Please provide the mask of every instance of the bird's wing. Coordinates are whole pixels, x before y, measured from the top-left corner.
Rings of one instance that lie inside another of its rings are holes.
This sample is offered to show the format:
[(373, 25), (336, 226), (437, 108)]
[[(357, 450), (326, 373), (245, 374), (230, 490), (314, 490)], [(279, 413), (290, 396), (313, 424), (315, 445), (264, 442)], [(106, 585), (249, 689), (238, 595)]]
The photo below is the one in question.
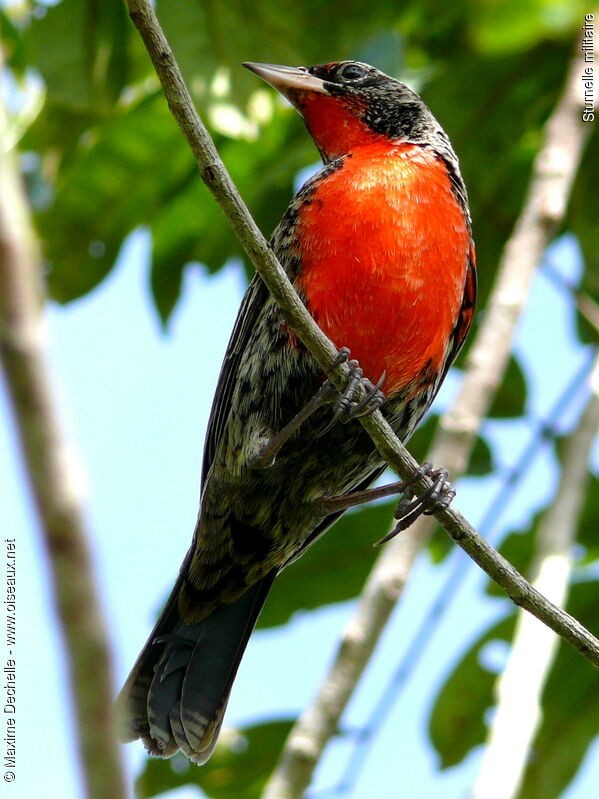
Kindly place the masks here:
[[(247, 346), (250, 335), (256, 324), (261, 311), (269, 296), (269, 292), (259, 275), (255, 274), (249, 285), (241, 305), (227, 349), (221, 370), (213, 402), (205, 444), (203, 460), (201, 484), (203, 486), (212, 462), (229, 413), (232, 393), (241, 357)], [(289, 277), (293, 280), (297, 266), (293, 261), (286, 258), (284, 253), (288, 250), (299, 203), (310, 195), (319, 178), (338, 168), (343, 159), (338, 159), (309, 178), (288, 207), (283, 217), (273, 233), (269, 243)]]
[(477, 282), (475, 252), (473, 243), (471, 241), (470, 251), (468, 256), (468, 260), (462, 305), (452, 335), (452, 345), (447, 357), (443, 374), (437, 385), (441, 386), (446, 374), (459, 352), (463, 344), (472, 323), (476, 300), (477, 290)]
[(239, 363), (260, 313), (268, 297), (268, 290), (260, 277), (257, 273), (251, 281), (241, 304), (222, 365), (210, 415), (204, 450), (201, 483), (203, 485), (213, 460), (217, 446), (227, 421)]

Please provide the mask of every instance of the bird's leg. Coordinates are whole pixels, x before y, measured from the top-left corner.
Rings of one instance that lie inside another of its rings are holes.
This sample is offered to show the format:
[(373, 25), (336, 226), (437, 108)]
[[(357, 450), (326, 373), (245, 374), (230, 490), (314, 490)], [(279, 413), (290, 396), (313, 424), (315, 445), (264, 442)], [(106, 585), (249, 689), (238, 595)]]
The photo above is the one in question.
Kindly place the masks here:
[(286, 425), (265, 444), (258, 455), (251, 461), (250, 466), (255, 469), (262, 469), (272, 466), (280, 449), (309, 417), (313, 412), (323, 405), (333, 402), (337, 394), (331, 383), (327, 380), (288, 424)]
[[(347, 509), (373, 500), (400, 493), (404, 494), (396, 507), (394, 518), (398, 520), (393, 530), (376, 544), (376, 547), (388, 541), (401, 531), (405, 530), (421, 515), (432, 515), (438, 511), (448, 508), (457, 493), (448, 479), (447, 469), (433, 469), (430, 463), (426, 463), (419, 469), (420, 473), (411, 480), (392, 483), (386, 486), (350, 493), (336, 497), (325, 498), (314, 501), (314, 507), (325, 515)], [(433, 482), (422, 497), (415, 497), (409, 489), (423, 475), (428, 476)]]
[[(375, 411), (382, 405), (384, 398), (381, 387), (385, 377), (384, 372), (375, 386), (369, 379), (363, 377), (363, 372), (356, 360), (348, 361), (349, 349), (343, 346), (339, 351), (328, 372), (347, 360), (350, 372), (345, 389), (340, 395), (328, 378), (313, 396), (288, 424), (272, 437), (250, 464), (251, 468), (260, 469), (269, 467), (273, 464), (280, 449), (309, 417), (319, 408), (327, 404), (334, 404), (333, 418), (330, 423), (317, 434), (319, 438), (332, 428), (337, 421), (346, 422), (353, 418), (359, 418)], [(358, 402), (353, 400), (357, 387), (361, 384), (366, 390), (366, 395)]]
[(387, 535), (375, 543), (375, 546), (380, 546), (393, 538), (400, 532), (405, 530), (421, 515), (433, 515), (437, 512), (448, 508), (456, 495), (456, 490), (448, 479), (448, 473), (445, 468), (433, 469), (431, 463), (424, 463), (420, 471), (427, 475), (433, 482), (422, 497), (415, 497), (411, 491), (405, 492), (399, 502), (394, 513), (394, 517), (398, 522)]

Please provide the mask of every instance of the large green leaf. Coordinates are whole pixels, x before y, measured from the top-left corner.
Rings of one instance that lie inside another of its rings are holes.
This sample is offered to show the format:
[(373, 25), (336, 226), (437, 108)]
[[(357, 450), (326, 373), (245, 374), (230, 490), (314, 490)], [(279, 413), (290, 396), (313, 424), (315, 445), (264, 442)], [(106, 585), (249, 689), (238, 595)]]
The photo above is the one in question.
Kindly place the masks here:
[(588, 482), (585, 495), (582, 513), (580, 517), (578, 526), (577, 543), (583, 547), (582, 560), (586, 564), (599, 559), (599, 543), (597, 532), (599, 529), (599, 480), (592, 472), (588, 477)]
[(432, 709), (429, 724), (429, 733), (432, 744), (440, 758), (440, 765), (442, 769), (450, 767), (462, 761), (470, 751), (484, 741), (486, 732), (485, 714), (493, 702), (492, 691), (497, 676), (481, 666), (481, 650), (491, 641), (506, 641), (510, 639), (514, 626), (514, 617), (510, 616), (486, 631), (460, 659), (448, 676), (437, 696)]
[(193, 163), (161, 96), (156, 94), (114, 116), (92, 132), (79, 145), (68, 165), (56, 177), (54, 201), (38, 214), (37, 221), (45, 246), (45, 253), (50, 263), (49, 285), (52, 296), (62, 302), (71, 300), (92, 289), (111, 269), (124, 238), (137, 226), (149, 223), (155, 214), (159, 214), (181, 185), (190, 179)]
[[(553, 668), (549, 676), (543, 695), (543, 721), (533, 747), (534, 757), (530, 758), (518, 799), (533, 797), (540, 799), (558, 799), (576, 774), (589, 748), (599, 733), (599, 697), (597, 671), (570, 646), (562, 642)], [(597, 608), (599, 604), (599, 582), (586, 582), (574, 587), (567, 607), (569, 612), (596, 635), (599, 631), (597, 623)]]
[(549, 2), (545, 0), (505, 0), (500, 3), (477, 3), (474, 23), (471, 29), (471, 34), (476, 44), (480, 49), (491, 53), (519, 51), (534, 46), (541, 38), (559, 35), (572, 30), (584, 17), (587, 7), (579, 0), (567, 3), (559, 1)]
[[(581, 511), (578, 519), (575, 539), (577, 547), (576, 554), (578, 564), (587, 565), (599, 558), (599, 544), (597, 540), (597, 529), (599, 529), (599, 479), (593, 474), (589, 472)], [(530, 576), (536, 547), (536, 542), (540, 527), (549, 508), (545, 506), (535, 513), (525, 530), (511, 530), (504, 538), (499, 547), (500, 553), (522, 574)], [(562, 462), (567, 442), (567, 436), (563, 436), (555, 440), (555, 450), (560, 462)], [(492, 596), (504, 596), (502, 589), (489, 579), (486, 590)], [(553, 501), (554, 497), (549, 497), (548, 506)]]
[[(534, 757), (530, 758), (519, 799), (557, 799), (575, 775), (590, 745), (599, 731), (599, 698), (596, 670), (568, 645), (561, 642), (543, 694), (543, 710), (541, 727), (534, 743)], [(494, 702), (493, 691), (495, 676), (484, 667), (482, 653), (485, 647), (494, 641), (509, 641), (513, 633), (515, 616), (511, 614), (482, 634), (455, 667), (438, 694), (431, 714), (429, 726), (431, 740), (441, 759), (441, 767), (446, 768), (462, 761), (473, 748), (484, 741), (486, 733), (485, 717)], [(568, 609), (582, 624), (597, 632), (596, 608), (599, 602), (599, 581), (589, 581), (572, 586)]]
[(185, 785), (197, 785), (210, 799), (257, 799), (274, 767), (283, 744), (292, 726), (291, 719), (268, 722), (229, 732), (224, 731), (209, 762), (199, 769), (180, 754), (170, 760), (149, 759), (135, 786), (137, 799), (145, 799)]
[(31, 65), (38, 69), (44, 79), (51, 103), (90, 111), (95, 114), (111, 106), (131, 77), (128, 44), (132, 32), (123, 0), (104, 0), (100, 3), (93, 0), (63, 0), (54, 6), (39, 5), (28, 30), (26, 39), (31, 55)]
[(429, 1), (402, 4), (398, 26), (408, 41), (409, 60), (420, 60), (424, 50), (430, 58), (442, 61), (448, 58), (453, 59), (457, 54), (469, 51), (485, 57), (519, 53), (533, 48), (541, 42), (572, 37), (588, 9), (582, 0), (523, 0), (502, 0), (498, 3), (472, 3), (467, 0), (459, 0), (448, 5)]
[(526, 380), (518, 359), (512, 355), (497, 392), (495, 395), (488, 414), (488, 418), (512, 418), (521, 416), (525, 413), (526, 395)]
[[(92, 289), (110, 270), (123, 240), (130, 231), (141, 225), (150, 226), (154, 241), (152, 283), (156, 304), (163, 318), (167, 318), (178, 297), (183, 267), (191, 260), (200, 261), (215, 271), (231, 256), (240, 253), (240, 248), (219, 208), (201, 181), (190, 153), (167, 109), (162, 96), (156, 93), (113, 116), (81, 142), (56, 179), (54, 202), (38, 213), (38, 223), (50, 265), (49, 284), (52, 297), (64, 303)], [(266, 132), (260, 148), (247, 141), (219, 138), (221, 152), (240, 189), (254, 209), (258, 223), (269, 233), (284, 210), (287, 198), (291, 196), (293, 176), (313, 147), (290, 111), (281, 109)], [(279, 156), (284, 141), (286, 145), (285, 153)]]
[(26, 56), (22, 33), (20, 28), (13, 19), (9, 9), (0, 8), (0, 38), (3, 48), (3, 57), (5, 62), (14, 72), (17, 76), (22, 77), (28, 64)]
[[(585, 261), (585, 268), (580, 288), (593, 299), (595, 303), (599, 303), (599, 226), (596, 222), (599, 218), (599, 194), (596, 187), (599, 183), (599, 137), (596, 130), (597, 122), (587, 122), (591, 136), (572, 193), (566, 225), (577, 235)], [(577, 322), (579, 333), (583, 341), (597, 343), (598, 335), (596, 327), (591, 325), (579, 314)]]

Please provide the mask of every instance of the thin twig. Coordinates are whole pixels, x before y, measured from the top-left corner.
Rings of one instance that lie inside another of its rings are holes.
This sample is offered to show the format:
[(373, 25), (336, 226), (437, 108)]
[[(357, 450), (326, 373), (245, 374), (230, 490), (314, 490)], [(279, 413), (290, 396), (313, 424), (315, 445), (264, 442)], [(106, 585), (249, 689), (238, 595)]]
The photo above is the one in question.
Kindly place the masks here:
[[(124, 776), (113, 728), (111, 708), (114, 694), (111, 679), (112, 668), (105, 626), (101, 615), (87, 540), (88, 534), (79, 487), (82, 481), (81, 469), (75, 462), (60, 421), (53, 389), (53, 379), (47, 361), (41, 318), (43, 295), (41, 263), (36, 239), (17, 170), (15, 156), (5, 138), (4, 109), (0, 107), (0, 362), (8, 389), (27, 476), (37, 511), (43, 546), (47, 552), (57, 616), (65, 642), (71, 694), (77, 717), (78, 746), (87, 796), (94, 799), (117, 799), (126, 795)], [(50, 735), (53, 724), (46, 722)]]
[[(283, 310), (288, 322), (322, 368), (326, 370), (336, 355), (336, 349), (313, 321), (253, 220), (230, 179), (204, 126), (198, 116), (152, 7), (146, 0), (127, 0), (130, 15), (141, 35), (162, 84), (167, 101), (197, 159), (202, 178), (221, 206), (254, 266)], [(539, 595), (514, 568), (483, 540), (458, 512), (450, 508), (435, 515), (437, 519), (456, 542), (496, 581), (503, 587), (516, 604), (525, 607), (548, 624), (599, 667), (599, 642), (574, 619)], [(401, 444), (380, 412), (360, 420), (372, 439), (382, 457), (405, 479), (413, 479), (418, 473), (418, 465)], [(307, 746), (293, 747), (299, 754), (299, 762), (308, 764), (308, 781), (314, 764), (322, 749), (309, 740)], [(301, 796), (307, 783), (304, 773), (298, 780), (290, 774), (291, 793), (275, 792), (271, 796)], [(342, 387), (347, 370), (344, 363), (331, 375), (336, 386)], [(430, 484), (424, 476), (414, 484), (414, 493), (421, 496)], [(381, 592), (368, 594), (368, 585), (362, 601), (380, 602)], [(336, 720), (325, 739), (336, 730)], [(547, 224), (547, 213), (543, 211), (543, 225)], [(379, 620), (383, 611), (372, 613)], [(371, 648), (361, 666), (367, 661)], [(359, 661), (361, 654), (354, 652)]]

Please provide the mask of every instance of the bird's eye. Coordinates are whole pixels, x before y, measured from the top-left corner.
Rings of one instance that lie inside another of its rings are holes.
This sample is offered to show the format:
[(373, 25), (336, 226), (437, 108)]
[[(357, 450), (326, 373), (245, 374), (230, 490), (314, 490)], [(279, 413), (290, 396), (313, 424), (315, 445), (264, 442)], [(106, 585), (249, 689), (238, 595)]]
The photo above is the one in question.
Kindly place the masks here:
[(353, 81), (358, 80), (362, 78), (366, 75), (366, 70), (362, 67), (356, 64), (349, 64), (342, 67), (339, 71), (339, 77), (345, 80)]

